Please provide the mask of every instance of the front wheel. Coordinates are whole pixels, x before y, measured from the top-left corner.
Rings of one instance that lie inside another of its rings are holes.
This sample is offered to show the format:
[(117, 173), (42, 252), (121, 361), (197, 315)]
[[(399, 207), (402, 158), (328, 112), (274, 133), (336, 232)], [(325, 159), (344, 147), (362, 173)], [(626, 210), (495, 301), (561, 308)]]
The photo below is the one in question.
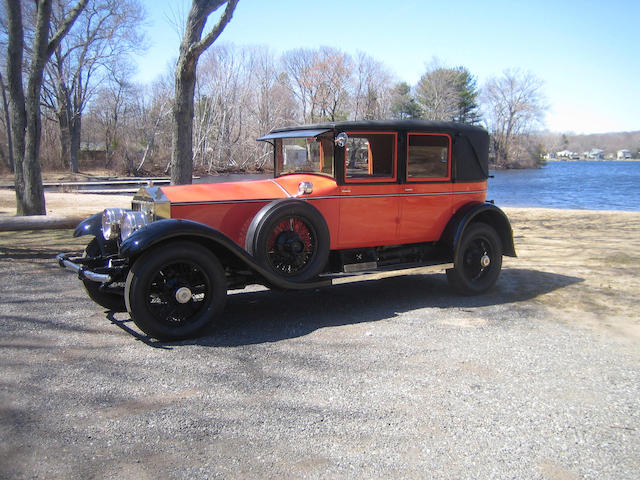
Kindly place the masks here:
[(484, 293), (493, 287), (497, 281), (501, 270), (502, 260), (502, 246), (499, 236), (491, 226), (483, 223), (474, 223), (466, 228), (460, 244), (457, 249), (454, 260), (454, 268), (446, 271), (450, 285), (464, 295), (474, 295)]
[(223, 268), (218, 260), (210, 251), (195, 243), (185, 241), (160, 245), (146, 252), (135, 261), (127, 277), (125, 288), (125, 298), (127, 309), (132, 319), (141, 330), (150, 336), (162, 340), (178, 340), (196, 336), (209, 326), (222, 311), (226, 300), (226, 280)]

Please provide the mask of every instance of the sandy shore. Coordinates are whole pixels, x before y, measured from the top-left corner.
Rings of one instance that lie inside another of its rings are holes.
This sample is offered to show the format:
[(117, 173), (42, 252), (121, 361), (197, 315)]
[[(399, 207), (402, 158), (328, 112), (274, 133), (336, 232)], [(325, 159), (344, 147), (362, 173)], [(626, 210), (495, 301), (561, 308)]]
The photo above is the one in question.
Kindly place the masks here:
[[(505, 258), (503, 275), (500, 288), (507, 290), (518, 299), (518, 290), (533, 283), (544, 293), (527, 302), (546, 307), (547, 312), (559, 321), (596, 329), (604, 334), (611, 334), (623, 341), (640, 342), (640, 307), (637, 302), (640, 294), (640, 212), (562, 210), (533, 208), (503, 208), (512, 221), (518, 258)], [(90, 215), (106, 207), (129, 207), (131, 195), (101, 195), (58, 193), (46, 193), (47, 213), (63, 215)], [(13, 191), (0, 189), (0, 215), (15, 215), (15, 200)], [(29, 236), (15, 232), (0, 235), (0, 246), (12, 241), (29, 242)], [(56, 244), (49, 247), (65, 250), (74, 243), (70, 240), (65, 247), (65, 237), (57, 235), (49, 240)], [(32, 240), (42, 242), (41, 234)]]

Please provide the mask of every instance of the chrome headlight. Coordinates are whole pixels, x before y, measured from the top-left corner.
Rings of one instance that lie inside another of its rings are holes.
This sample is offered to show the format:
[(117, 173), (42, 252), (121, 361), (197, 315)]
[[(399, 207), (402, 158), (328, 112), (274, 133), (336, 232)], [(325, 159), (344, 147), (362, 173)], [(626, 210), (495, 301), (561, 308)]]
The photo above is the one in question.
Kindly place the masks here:
[(125, 213), (125, 214), (121, 224), (121, 238), (123, 241), (128, 238), (131, 234), (140, 228), (146, 225), (150, 222), (150, 216), (140, 211), (129, 211)]
[(111, 208), (109, 209), (105, 209), (102, 216), (102, 233), (105, 240), (112, 240), (117, 239), (120, 232), (120, 225), (126, 210), (121, 208)]

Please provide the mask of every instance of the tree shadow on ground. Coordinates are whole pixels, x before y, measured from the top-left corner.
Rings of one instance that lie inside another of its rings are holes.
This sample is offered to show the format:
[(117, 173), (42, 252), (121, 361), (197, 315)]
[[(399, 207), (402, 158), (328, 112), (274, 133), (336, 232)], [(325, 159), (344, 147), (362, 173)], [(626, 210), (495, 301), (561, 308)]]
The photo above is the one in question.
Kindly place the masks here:
[(127, 325), (128, 321), (119, 321), (110, 313), (111, 321), (150, 346), (165, 348), (171, 345), (237, 346), (273, 342), (303, 336), (321, 328), (369, 322), (392, 318), (401, 313), (423, 308), (436, 308), (440, 309), (459, 308), (469, 309), (515, 303), (532, 299), (540, 295), (583, 281), (581, 278), (527, 269), (504, 269), (495, 289), (484, 295), (468, 297), (458, 295), (449, 287), (445, 274), (410, 275), (346, 284), (306, 291), (281, 291), (267, 290), (234, 292), (228, 296), (226, 308), (217, 326), (200, 338), (181, 342), (156, 342), (138, 333)]

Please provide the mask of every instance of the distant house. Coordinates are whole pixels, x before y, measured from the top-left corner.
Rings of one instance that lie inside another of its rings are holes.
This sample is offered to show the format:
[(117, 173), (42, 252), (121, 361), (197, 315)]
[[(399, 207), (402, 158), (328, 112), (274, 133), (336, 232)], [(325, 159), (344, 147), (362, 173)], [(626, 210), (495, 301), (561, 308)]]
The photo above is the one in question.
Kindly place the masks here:
[(617, 155), (616, 157), (618, 160), (631, 159), (632, 157), (631, 151), (624, 149), (617, 151)]
[(588, 158), (594, 160), (600, 160), (604, 159), (604, 150), (595, 148), (588, 152)]
[(563, 151), (556, 152), (556, 154), (557, 158), (566, 159), (572, 158), (572, 157), (574, 154), (575, 153), (569, 150), (561, 150)]

